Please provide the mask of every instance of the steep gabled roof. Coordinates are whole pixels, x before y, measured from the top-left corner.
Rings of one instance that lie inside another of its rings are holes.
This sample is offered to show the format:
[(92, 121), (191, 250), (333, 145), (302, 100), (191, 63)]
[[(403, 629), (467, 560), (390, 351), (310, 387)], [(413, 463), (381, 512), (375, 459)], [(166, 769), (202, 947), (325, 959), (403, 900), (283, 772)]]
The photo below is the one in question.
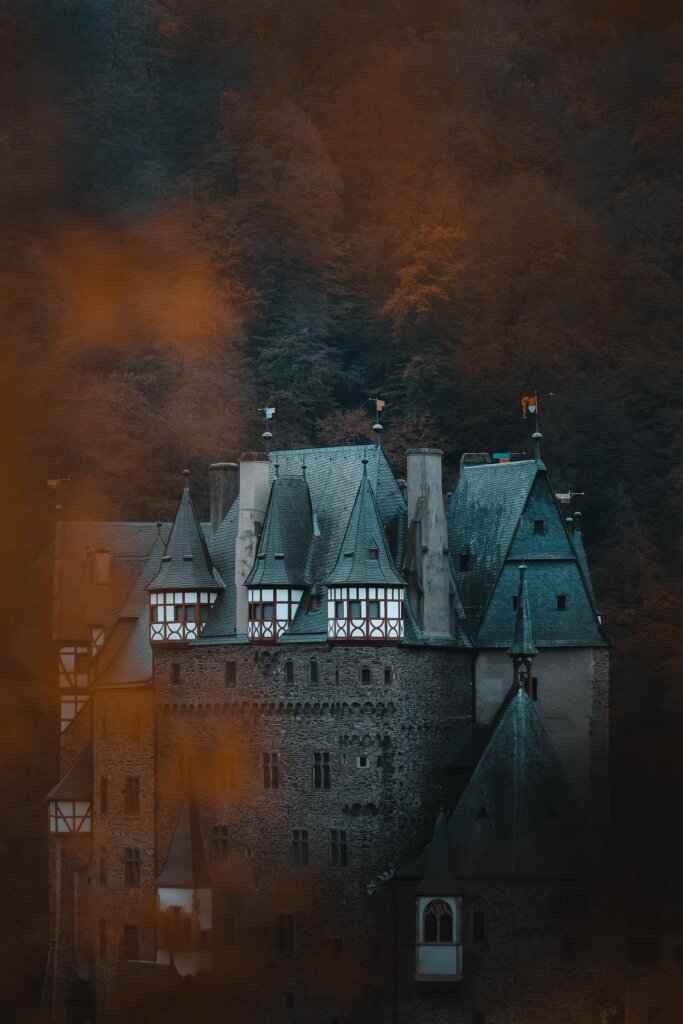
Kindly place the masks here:
[(313, 534), (313, 519), (310, 495), (307, 482), (303, 476), (291, 477), (278, 476), (272, 484), (262, 532), (254, 565), (245, 582), (248, 586), (270, 585), (290, 587), (304, 587), (311, 581)]
[(423, 877), (417, 889), (417, 894), (428, 896), (449, 895), (453, 896), (459, 894), (461, 890), (460, 884), (456, 879), (446, 817), (443, 810), (439, 813), (435, 826), (431, 842), (427, 852), (425, 868)]
[(116, 622), (97, 657), (94, 666), (92, 687), (145, 682), (151, 680), (153, 672), (153, 661), (149, 633), (149, 601), (146, 589), (148, 584), (158, 573), (165, 546), (160, 533), (143, 565)]
[(198, 518), (186, 483), (183, 490), (169, 538), (159, 571), (155, 577), (148, 585), (148, 590), (171, 589), (208, 589), (215, 590), (222, 587), (222, 580), (215, 574), (203, 530)]
[(60, 781), (48, 794), (46, 800), (52, 800), (90, 801), (92, 797), (93, 776), (92, 761), (92, 747), (88, 744), (81, 752), (72, 765)]
[[(379, 509), (367, 473), (367, 460), (363, 459), (363, 473), (335, 566), (325, 580), (326, 586), (354, 584), (404, 587), (405, 583), (394, 563), (384, 530)], [(376, 557), (370, 557), (370, 551), (376, 552)]]
[[(509, 463), (464, 466), (447, 510), (449, 546), (454, 561), (453, 570), (456, 583), (468, 623), (476, 627), (482, 615), (502, 566), (539, 467), (533, 460)], [(470, 569), (460, 572), (458, 558), (466, 547), (470, 556)]]
[(573, 520), (573, 529), (571, 535), (572, 543), (588, 590), (592, 601), (595, 605), (595, 596), (583, 540), (581, 525), (581, 514), (578, 510), (574, 515)]
[[(90, 626), (96, 625), (108, 628), (115, 622), (127, 599), (145, 561), (156, 542), (158, 531), (155, 523), (122, 522), (86, 523), (66, 521), (57, 525), (55, 546), (53, 636), (57, 640), (90, 640)], [(111, 556), (111, 577), (109, 585), (97, 585), (95, 575), (95, 552), (99, 550), (109, 551)], [(163, 524), (161, 528), (162, 536), (167, 538), (170, 524)]]
[(192, 794), (187, 794), (183, 803), (163, 869), (156, 880), (156, 887), (204, 888), (211, 885), (204, 849), (196, 803)]
[(448, 820), (448, 831), (459, 877), (518, 878), (593, 877), (612, 875), (614, 869), (594, 840), (589, 825), (532, 703), (524, 690), (520, 689), (511, 699)]

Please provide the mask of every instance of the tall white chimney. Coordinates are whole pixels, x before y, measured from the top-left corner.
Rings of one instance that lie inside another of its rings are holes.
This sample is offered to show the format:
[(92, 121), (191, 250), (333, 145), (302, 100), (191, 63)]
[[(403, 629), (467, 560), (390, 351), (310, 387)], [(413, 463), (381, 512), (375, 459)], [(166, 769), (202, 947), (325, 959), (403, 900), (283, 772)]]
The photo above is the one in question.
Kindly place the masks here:
[(248, 628), (248, 595), (244, 582), (254, 563), (260, 534), (263, 523), (270, 490), (269, 477), (269, 464), (267, 454), (259, 452), (242, 453), (239, 468), (239, 487), (240, 503), (235, 555), (236, 612), (236, 633), (246, 635)]
[(407, 453), (407, 495), (409, 534), (412, 550), (410, 554), (409, 594), (415, 615), (422, 631), (426, 636), (443, 637), (452, 635), (452, 619), (447, 525), (442, 488), (442, 451), (435, 449), (409, 449)]

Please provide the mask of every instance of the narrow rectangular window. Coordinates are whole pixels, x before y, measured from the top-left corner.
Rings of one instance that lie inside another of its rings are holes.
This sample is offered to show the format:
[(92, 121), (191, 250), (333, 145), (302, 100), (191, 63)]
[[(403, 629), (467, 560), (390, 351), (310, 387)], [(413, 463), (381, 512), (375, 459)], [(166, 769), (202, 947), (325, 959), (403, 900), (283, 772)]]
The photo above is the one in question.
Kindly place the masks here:
[(538, 677), (532, 677), (531, 684), (531, 696), (533, 702), (538, 700)]
[(237, 667), (236, 662), (232, 661), (225, 662), (225, 686), (230, 687), (236, 685), (237, 679)]
[(511, 600), (512, 606), (513, 611), (516, 611), (518, 607), (518, 598), (515, 594), (515, 596), (512, 596)]
[(361, 683), (372, 683), (372, 672), (370, 666), (362, 666), (360, 670), (360, 679)]
[(140, 811), (140, 781), (139, 777), (128, 777), (125, 779), (124, 792), (124, 813), (131, 816), (138, 815)]
[(311, 684), (317, 684), (319, 679), (318, 670), (318, 663), (316, 659), (311, 659), (309, 666), (309, 680)]
[(346, 867), (348, 863), (348, 858), (347, 835), (346, 830), (332, 829), (330, 833), (329, 858), (329, 863), (331, 867)]
[(385, 665), (384, 670), (384, 674), (383, 676), (385, 684), (391, 684), (393, 680), (391, 667)]
[(211, 857), (213, 861), (224, 861), (228, 859), (229, 850), (228, 833), (228, 827), (225, 825), (212, 826), (211, 843)]
[(141, 874), (140, 852), (140, 848), (124, 848), (124, 885), (132, 887), (139, 887)]
[(534, 520), (533, 529), (534, 535), (544, 535), (546, 532), (546, 525), (545, 520)]
[(269, 790), (279, 789), (279, 783), (280, 779), (279, 770), (279, 755), (275, 752), (264, 752), (262, 758), (263, 788)]
[(375, 600), (368, 600), (368, 618), (375, 619), (380, 618), (380, 605), (379, 601)]
[(276, 937), (277, 947), (280, 952), (292, 952), (294, 944), (293, 939), (294, 919), (292, 914), (278, 914), (276, 920)]
[(137, 925), (124, 924), (123, 928), (121, 948), (121, 958), (124, 960), (139, 960), (139, 934)]
[(309, 863), (309, 842), (308, 831), (304, 829), (295, 829), (292, 831), (291, 854), (291, 863), (295, 866), (307, 866)]
[(353, 619), (357, 619), (361, 617), (361, 602), (358, 600), (350, 600), (349, 603), (349, 617)]
[(108, 776), (101, 776), (100, 781), (100, 811), (103, 815), (108, 813)]
[(107, 921), (103, 918), (99, 918), (99, 940), (98, 944), (99, 948), (99, 957), (104, 960), (107, 956)]
[(287, 660), (284, 665), (285, 673), (285, 681), (288, 685), (294, 683), (294, 664), (292, 660)]
[(469, 570), (470, 557), (469, 553), (461, 553), (459, 557), (459, 571), (464, 572)]
[(317, 790), (329, 790), (331, 785), (330, 768), (330, 753), (324, 752), (315, 752), (313, 758), (313, 787)]
[(341, 619), (345, 618), (345, 602), (340, 600), (335, 602), (335, 616), (337, 619)]
[(339, 686), (340, 680), (340, 674), (339, 669), (335, 669), (334, 672), (334, 677), (335, 685)]
[(557, 610), (561, 611), (565, 611), (567, 607), (567, 595), (561, 594), (556, 596), (557, 606)]
[(309, 611), (312, 612), (317, 611), (319, 606), (319, 597), (316, 595), (312, 595), (309, 600)]
[(101, 845), (99, 852), (99, 885), (107, 885), (107, 848)]
[(178, 686), (180, 683), (180, 667), (179, 663), (171, 663), (171, 684), (174, 686)]

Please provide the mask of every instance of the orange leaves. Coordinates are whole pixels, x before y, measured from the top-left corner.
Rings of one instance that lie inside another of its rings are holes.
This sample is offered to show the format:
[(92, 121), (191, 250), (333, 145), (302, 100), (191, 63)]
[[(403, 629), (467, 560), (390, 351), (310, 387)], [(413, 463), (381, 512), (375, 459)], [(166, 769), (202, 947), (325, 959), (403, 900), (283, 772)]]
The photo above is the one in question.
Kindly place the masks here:
[(127, 351), (151, 347), (174, 350), (190, 356), (206, 355), (208, 350), (235, 340), (242, 330), (242, 315), (234, 296), (216, 272), (188, 217), (177, 211), (153, 215), (124, 228), (81, 223), (62, 223), (42, 247), (43, 293), (54, 309), (54, 334), (65, 347), (80, 350), (111, 349)]

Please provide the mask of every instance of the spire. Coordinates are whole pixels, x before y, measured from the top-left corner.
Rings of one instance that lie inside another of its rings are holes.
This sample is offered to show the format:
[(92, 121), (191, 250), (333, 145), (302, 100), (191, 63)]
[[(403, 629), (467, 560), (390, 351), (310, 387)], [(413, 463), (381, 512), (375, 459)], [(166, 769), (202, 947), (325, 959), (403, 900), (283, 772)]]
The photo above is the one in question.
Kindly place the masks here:
[(533, 433), (532, 438), (534, 442), (534, 460), (539, 466), (543, 465), (541, 458), (540, 443), (542, 439), (541, 431), (537, 430)]
[(272, 484), (255, 562), (245, 582), (249, 586), (269, 586), (304, 587), (310, 582), (308, 565), (313, 532), (313, 517), (309, 489), (305, 477), (281, 477), (277, 472)]
[(182, 494), (158, 574), (148, 586), (147, 590), (176, 589), (192, 590), (203, 589), (217, 590), (223, 586), (215, 574), (202, 528), (200, 524), (190, 495), (189, 484), (189, 470), (183, 470), (184, 481)]
[(522, 564), (519, 567), (520, 576), (513, 643), (507, 652), (514, 658), (529, 660), (539, 653), (533, 641), (531, 621), (526, 584), (526, 565)]
[(405, 587), (405, 582), (396, 568), (387, 540), (376, 499), (367, 474), (368, 459), (363, 457), (363, 474), (336, 564), (325, 581), (326, 585), (344, 585), (351, 584)]
[(453, 857), (448, 832), (447, 820), (442, 808), (438, 815), (430, 845), (428, 849), (424, 875), (417, 889), (417, 894), (425, 896), (454, 896), (460, 894), (460, 886), (453, 869)]
[(376, 419), (372, 429), (375, 433), (376, 437), (376, 447), (381, 449), (381, 436), (383, 428), (381, 421), (381, 417), (385, 407), (385, 401), (380, 398), (372, 398), (368, 399), (375, 404), (376, 414)]
[(163, 869), (156, 880), (156, 888), (209, 888), (211, 883), (205, 855), (196, 803), (192, 794), (187, 794), (179, 816)]

